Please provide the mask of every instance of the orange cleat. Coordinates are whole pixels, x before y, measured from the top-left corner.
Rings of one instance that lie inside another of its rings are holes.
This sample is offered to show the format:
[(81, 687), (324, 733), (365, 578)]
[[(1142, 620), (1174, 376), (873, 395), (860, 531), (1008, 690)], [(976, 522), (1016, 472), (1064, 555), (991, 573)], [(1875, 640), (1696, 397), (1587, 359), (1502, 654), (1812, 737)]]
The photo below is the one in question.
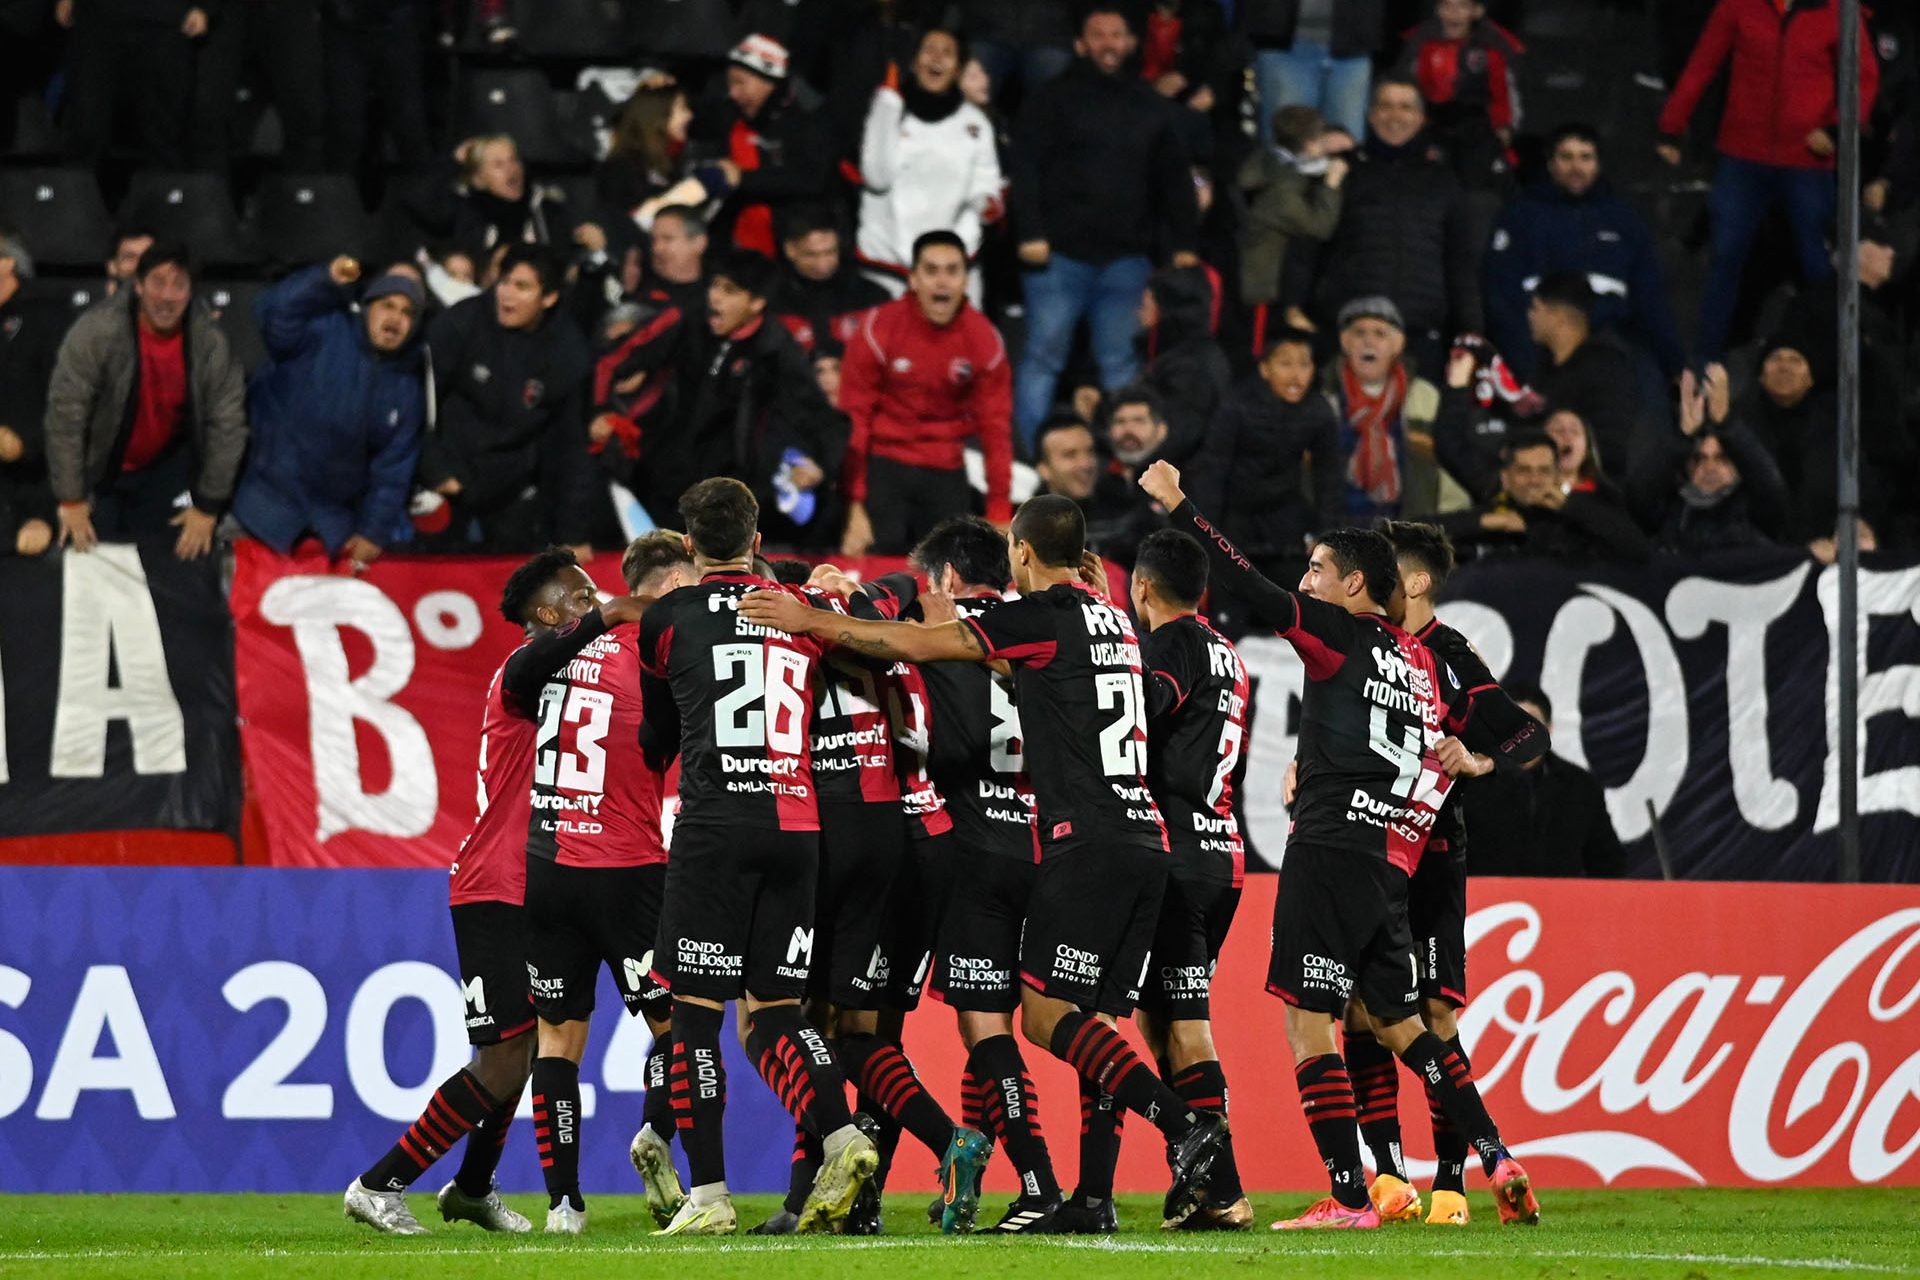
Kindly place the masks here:
[(1394, 1174), (1382, 1174), (1376, 1178), (1369, 1189), (1369, 1199), (1376, 1209), (1383, 1224), (1411, 1223), (1420, 1221), (1423, 1207), (1417, 1190)]
[(1360, 1209), (1350, 1208), (1330, 1196), (1314, 1203), (1304, 1214), (1295, 1218), (1273, 1222), (1270, 1229), (1279, 1231), (1311, 1229), (1373, 1229), (1381, 1226), (1380, 1214), (1371, 1203)]

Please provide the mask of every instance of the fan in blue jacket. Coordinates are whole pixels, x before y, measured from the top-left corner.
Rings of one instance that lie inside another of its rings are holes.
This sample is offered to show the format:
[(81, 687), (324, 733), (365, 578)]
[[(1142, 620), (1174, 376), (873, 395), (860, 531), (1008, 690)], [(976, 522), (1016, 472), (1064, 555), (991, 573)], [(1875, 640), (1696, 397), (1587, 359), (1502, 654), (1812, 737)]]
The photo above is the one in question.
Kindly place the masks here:
[(248, 398), (252, 442), (232, 510), (249, 533), (284, 553), (311, 533), (328, 551), (365, 564), (391, 544), (411, 537), (407, 506), (425, 419), (424, 361), (419, 336), (424, 294), (419, 284), (403, 274), (388, 274), (374, 281), (354, 306), (359, 267), (352, 258), (341, 257), (292, 275), (260, 297), (255, 314), (270, 358), (251, 379)]
[(1546, 178), (1511, 200), (1498, 219), (1482, 265), (1488, 334), (1517, 376), (1529, 382), (1539, 366), (1539, 353), (1528, 331), (1528, 303), (1533, 284), (1554, 271), (1571, 270), (1586, 273), (1596, 296), (1591, 320), (1595, 330), (1608, 329), (1651, 353), (1666, 378), (1677, 377), (1686, 363), (1653, 237), (1644, 218), (1601, 177), (1596, 136), (1588, 126), (1569, 123), (1554, 131), (1548, 141)]

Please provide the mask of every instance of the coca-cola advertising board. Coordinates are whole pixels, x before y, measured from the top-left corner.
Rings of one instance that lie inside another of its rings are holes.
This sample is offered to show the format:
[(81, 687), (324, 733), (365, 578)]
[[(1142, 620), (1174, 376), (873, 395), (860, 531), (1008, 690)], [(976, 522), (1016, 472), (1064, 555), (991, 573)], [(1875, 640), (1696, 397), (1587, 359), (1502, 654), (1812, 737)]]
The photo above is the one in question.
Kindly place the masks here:
[[(469, 1059), (441, 871), (0, 869), (0, 969), (0, 1185), (15, 1191), (339, 1191), (419, 1113), (439, 1080)], [(1470, 1001), (1461, 1028), (1491, 1112), (1548, 1201), (1561, 1186), (1920, 1185), (1920, 888), (1487, 880), (1470, 883)], [(1276, 877), (1252, 876), (1215, 977), (1213, 1012), (1239, 1160), (1254, 1191), (1324, 1187), (1324, 1175), (1298, 1108), (1278, 1001), (1261, 989)], [(588, 1194), (637, 1189), (624, 1150), (640, 1115), (646, 1026), (626, 1016), (604, 977), (583, 1078), (582, 1174)], [(784, 1110), (729, 1045), (728, 1178), (737, 1191), (784, 1188), (791, 1127)], [(923, 1081), (956, 1115), (962, 1057), (950, 1011), (930, 1002), (908, 1021), (908, 1045)], [(1063, 1182), (1074, 1173), (1076, 1086), (1067, 1067), (1029, 1046), (1045, 1126)], [(1128, 1120), (1118, 1188), (1164, 1190), (1163, 1143), (1140, 1120)], [(509, 1192), (541, 1187), (530, 1124), (511, 1134), (500, 1178)], [(1415, 1169), (1430, 1152), (1425, 1100), (1404, 1071), (1400, 1114)], [(929, 1160), (901, 1158), (893, 1189), (930, 1189)], [(1013, 1190), (1006, 1161), (995, 1158), (987, 1182), (995, 1195)]]

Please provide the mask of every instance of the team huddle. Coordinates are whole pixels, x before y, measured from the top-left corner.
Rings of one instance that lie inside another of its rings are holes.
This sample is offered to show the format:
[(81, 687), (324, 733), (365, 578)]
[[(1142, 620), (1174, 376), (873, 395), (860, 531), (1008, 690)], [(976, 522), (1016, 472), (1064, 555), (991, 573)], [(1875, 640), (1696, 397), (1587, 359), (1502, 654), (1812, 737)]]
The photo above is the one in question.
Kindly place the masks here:
[[(1115, 604), (1075, 503), (1044, 495), (1022, 505), (1007, 532), (968, 516), (939, 524), (913, 552), (913, 572), (858, 583), (831, 566), (763, 560), (753, 493), (729, 478), (696, 483), (679, 501), (685, 532), (644, 535), (622, 561), (628, 595), (606, 601), (566, 550), (536, 555), (508, 579), (500, 608), (527, 636), (491, 680), (483, 726), (480, 813), (453, 866), (451, 902), (473, 1059), (345, 1195), (346, 1216), (390, 1234), (424, 1234), (405, 1200), (409, 1186), (464, 1136), (460, 1170), (437, 1195), (442, 1217), (522, 1233), (532, 1224), (502, 1203), (493, 1180), (510, 1123), (528, 1086), (552, 1232), (582, 1232), (580, 1071), (601, 963), (652, 1034), (641, 1126), (629, 1150), (661, 1235), (722, 1235), (740, 1229), (724, 1168), (726, 1001), (749, 1060), (795, 1121), (788, 1197), (755, 1233), (881, 1231), (881, 1192), (903, 1134), (936, 1159), (940, 1190), (928, 1217), (948, 1234), (975, 1230), (982, 1176), (997, 1143), (1021, 1188), (993, 1229), (1005, 1233), (1114, 1232), (1113, 1178), (1128, 1110), (1166, 1139), (1165, 1229), (1244, 1230), (1253, 1224), (1228, 1129), (1228, 1085), (1210, 1033), (1211, 976), (1240, 898), (1244, 859), (1234, 796), (1250, 696), (1241, 656), (1197, 612), (1212, 580), (1297, 649), (1306, 667), (1299, 758), (1287, 778), (1293, 822), (1276, 904), (1268, 990), (1282, 1000), (1303, 1110), (1329, 1175), (1330, 1195), (1276, 1228), (1372, 1227), (1424, 1213), (1400, 1155), (1396, 1057), (1427, 1086), (1439, 1164), (1428, 1222), (1465, 1224), (1464, 1164), (1479, 1156), (1503, 1221), (1537, 1222), (1540, 1206), (1482, 1104), (1453, 1020), (1464, 999), (1464, 865), (1454, 777), (1522, 766), (1546, 752), (1547, 731), (1501, 693), (1470, 645), (1434, 618), (1432, 600), (1453, 562), (1443, 535), (1423, 524), (1324, 534), (1297, 592), (1270, 583), (1182, 495), (1177, 470), (1159, 462), (1140, 481), (1172, 521), (1142, 544), (1125, 606)], [(1070, 1064), (1080, 1081), (1079, 1183), (1065, 1196), (1042, 1131), (1021, 1040)], [(966, 1056), (957, 1119), (925, 1088), (902, 1047), (902, 1027), (924, 992), (953, 1009)], [(1114, 1024), (1133, 1015), (1155, 1061), (1146, 1063)], [(1366, 1140), (1379, 1174), (1368, 1186), (1359, 1150)]]

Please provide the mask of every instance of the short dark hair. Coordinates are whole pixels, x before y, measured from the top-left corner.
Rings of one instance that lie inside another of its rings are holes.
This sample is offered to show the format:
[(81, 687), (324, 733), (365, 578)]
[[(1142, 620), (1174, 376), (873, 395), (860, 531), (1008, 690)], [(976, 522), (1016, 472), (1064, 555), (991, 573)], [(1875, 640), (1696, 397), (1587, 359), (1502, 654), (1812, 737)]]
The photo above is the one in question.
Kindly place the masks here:
[(1315, 346), (1314, 336), (1306, 331), (1289, 325), (1284, 325), (1268, 337), (1260, 353), (1260, 360), (1263, 362), (1283, 346), (1294, 345), (1305, 347), (1308, 351), (1311, 359)]
[(579, 566), (574, 551), (566, 547), (551, 546), (522, 563), (509, 577), (503, 589), (499, 607), (501, 615), (509, 622), (517, 626), (525, 626), (531, 619), (531, 614), (539, 597), (558, 575), (568, 568)]
[(1049, 415), (1040, 425), (1035, 434), (1033, 449), (1036, 463), (1046, 459), (1046, 442), (1050, 436), (1068, 430), (1082, 430), (1093, 436), (1092, 427), (1074, 411), (1061, 411)]
[(1551, 701), (1542, 689), (1536, 683), (1503, 678), (1500, 689), (1514, 702), (1529, 702), (1539, 707), (1547, 720), (1553, 719), (1553, 709)]
[(1012, 523), (1013, 537), (1030, 545), (1043, 565), (1052, 568), (1078, 567), (1085, 551), (1086, 529), (1084, 517), (1077, 503), (1061, 495), (1041, 494), (1029, 499), (1019, 508)]
[(1279, 107), (1273, 112), (1270, 123), (1274, 144), (1288, 151), (1296, 153), (1309, 143), (1328, 133), (1328, 123), (1316, 108), (1302, 103), (1293, 103)]
[(1595, 147), (1596, 151), (1600, 148), (1601, 142), (1598, 130), (1591, 124), (1580, 121), (1570, 121), (1557, 126), (1545, 138), (1545, 155), (1551, 157), (1561, 144), (1569, 140), (1582, 140)]
[(1436, 589), (1445, 583), (1456, 564), (1454, 549), (1445, 532), (1437, 525), (1416, 521), (1384, 520), (1377, 526), (1393, 546), (1398, 558), (1412, 561), (1418, 568), (1429, 574)]
[(1378, 74), (1374, 78), (1368, 97), (1369, 107), (1378, 100), (1379, 91), (1386, 87), (1400, 87), (1412, 89), (1424, 109), (1427, 104), (1418, 81), (1408, 74), (1396, 70)]
[(709, 560), (731, 560), (747, 554), (752, 545), (757, 528), (759, 508), (751, 489), (739, 480), (728, 477), (712, 477), (692, 485), (679, 499), (678, 509), (697, 553)]
[(913, 242), (910, 257), (910, 266), (917, 266), (923, 252), (928, 248), (944, 246), (952, 248), (959, 252), (964, 264), (969, 260), (965, 243), (957, 233), (946, 229), (936, 229), (922, 233)]
[(1564, 306), (1576, 310), (1584, 317), (1590, 317), (1594, 305), (1595, 295), (1586, 273), (1575, 270), (1557, 270), (1541, 276), (1533, 290), (1533, 297), (1543, 304)]
[(1191, 535), (1177, 529), (1163, 529), (1150, 534), (1139, 546), (1133, 573), (1152, 582), (1157, 593), (1171, 602), (1188, 606), (1196, 606), (1206, 592), (1209, 572), (1206, 552)]
[(1167, 423), (1164, 403), (1158, 393), (1145, 384), (1136, 382), (1127, 385), (1107, 397), (1106, 411), (1109, 421), (1115, 411), (1125, 405), (1140, 404), (1145, 406), (1153, 420), (1159, 423)]
[(136, 280), (144, 281), (153, 271), (162, 266), (176, 266), (191, 278), (196, 274), (189, 248), (182, 242), (156, 240), (140, 257), (135, 273)]
[(499, 276), (503, 278), (520, 265), (525, 265), (533, 270), (538, 280), (542, 296), (559, 292), (564, 279), (564, 269), (555, 255), (542, 245), (516, 243), (507, 248), (499, 263)]
[(683, 231), (690, 237), (698, 236), (703, 237), (708, 234), (708, 221), (697, 208), (689, 205), (677, 204), (663, 207), (654, 214), (655, 226), (661, 218), (675, 218), (682, 224)]
[(691, 566), (692, 558), (685, 547), (682, 534), (674, 530), (657, 529), (633, 539), (622, 556), (622, 574), (629, 591), (637, 591), (641, 583), (658, 572), (679, 566)]
[(764, 256), (752, 250), (733, 246), (722, 246), (708, 251), (705, 269), (709, 279), (725, 278), (751, 296), (762, 298), (766, 296), (773, 270), (773, 263)]
[(1555, 451), (1557, 457), (1557, 446), (1553, 440), (1544, 430), (1537, 427), (1526, 427), (1509, 433), (1501, 445), (1499, 452), (1500, 463), (1504, 467), (1511, 464), (1517, 454), (1525, 450), (1544, 447)]
[(1343, 576), (1357, 571), (1362, 573), (1368, 597), (1382, 607), (1386, 607), (1398, 585), (1398, 571), (1394, 548), (1385, 535), (1375, 531), (1349, 527), (1330, 530), (1318, 536), (1315, 541), (1329, 550), (1336, 568)]
[(810, 579), (815, 567), (807, 561), (789, 558), (768, 561), (771, 571), (771, 580), (784, 585), (805, 586)]
[(1005, 588), (1011, 577), (1007, 542), (1004, 535), (983, 519), (971, 515), (951, 517), (937, 524), (911, 552), (911, 562), (936, 583), (944, 568), (951, 566), (963, 583), (1000, 590)]
[(1093, 17), (1112, 14), (1120, 16), (1126, 24), (1130, 32), (1136, 31), (1135, 12), (1124, 4), (1097, 1), (1086, 4), (1080, 10), (1078, 24), (1079, 30), (1083, 35), (1087, 24)]
[(784, 214), (781, 220), (781, 237), (783, 242), (795, 240), (820, 231), (832, 232), (838, 239), (842, 232), (840, 222), (832, 210), (823, 204), (809, 202), (798, 205)]

